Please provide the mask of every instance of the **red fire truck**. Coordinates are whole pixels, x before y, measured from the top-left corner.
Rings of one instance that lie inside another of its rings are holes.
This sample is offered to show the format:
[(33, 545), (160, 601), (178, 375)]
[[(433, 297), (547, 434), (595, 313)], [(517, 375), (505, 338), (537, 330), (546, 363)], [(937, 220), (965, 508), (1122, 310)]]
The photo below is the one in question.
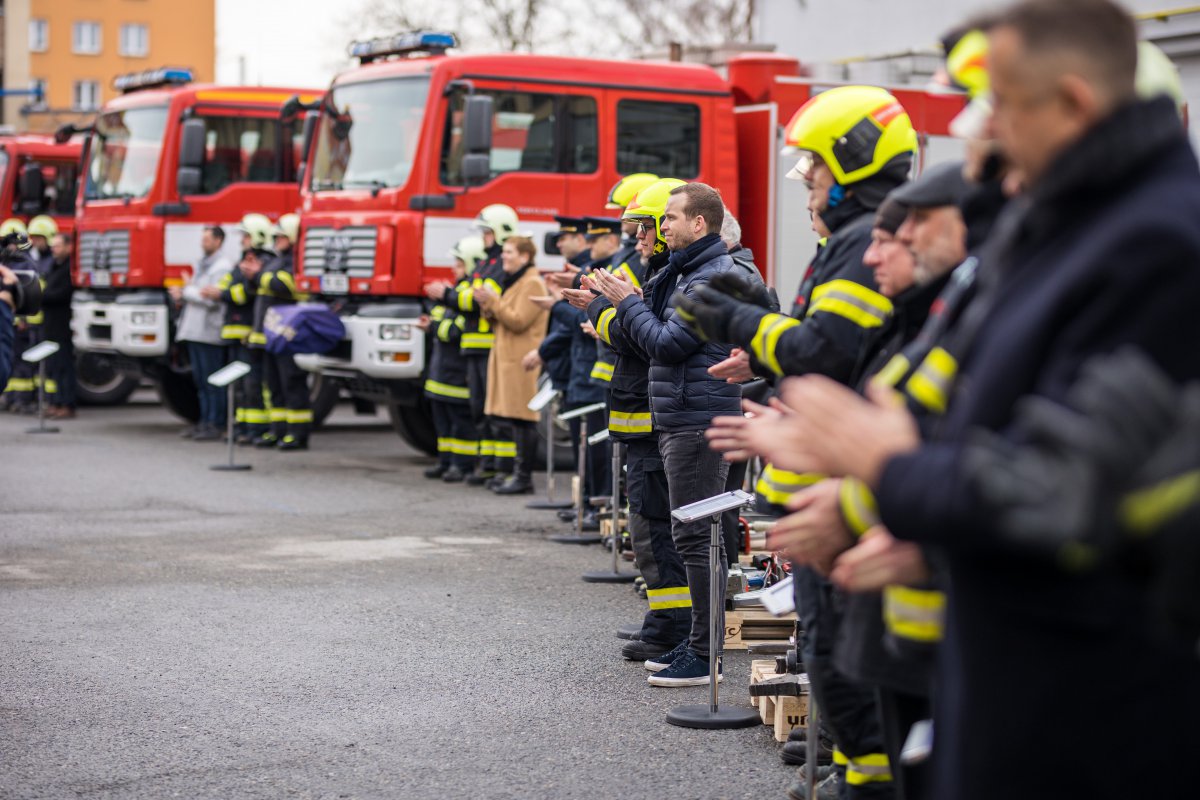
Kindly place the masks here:
[[(413, 446), (429, 451), (435, 440), (420, 396), (426, 344), (415, 323), (422, 310), (422, 286), (447, 274), (452, 244), (471, 231), (474, 217), (488, 203), (507, 202), (537, 239), (554, 228), (553, 215), (600, 214), (607, 191), (621, 175), (642, 171), (716, 185), (742, 223), (745, 244), (753, 249), (768, 279), (776, 277), (778, 243), (788, 247), (787, 260), (807, 264), (813, 244), (793, 252), (784, 228), (810, 229), (804, 206), (781, 197), (781, 176), (791, 164), (778, 164), (779, 128), (820, 87), (803, 78), (798, 61), (769, 54), (735, 57), (725, 75), (703, 65), (599, 60), (519, 54), (450, 56), (454, 35), (424, 32), (354, 44), (350, 52), (361, 64), (337, 76), (314, 115), (317, 119), (302, 191), (302, 232), (297, 264), (300, 285), (340, 309), (348, 333), (340, 348), (327, 355), (298, 358), (306, 368), (343, 381), (353, 395), (388, 405), (396, 431)], [(963, 98), (905, 91), (900, 98), (921, 131), (943, 133)]]
[[(45, 214), (54, 219), (60, 231), (69, 232), (74, 229), (74, 212), (78, 183), (79, 163), (82, 146), (79, 139), (59, 142), (52, 136), (40, 134), (0, 135), (0, 218), (16, 217), (27, 223), (34, 216)], [(108, 359), (102, 356), (81, 354), (77, 368), (80, 401), (91, 404), (110, 404), (122, 402), (136, 387), (137, 383), (112, 367)]]
[(77, 234), (73, 320), (75, 344), (83, 352), (108, 354), (124, 373), (149, 376), (157, 385), (165, 405), (181, 416), (194, 420), (198, 414), (196, 397), (183, 350), (173, 342), (174, 313), (164, 288), (186, 279), (200, 252), (201, 228), (216, 224), (226, 228), (224, 253), (236, 263), (240, 255), (240, 237), (235, 229), (244, 213), (259, 212), (275, 219), (298, 208), (297, 177), (300, 167), (301, 137), (297, 115), (280, 114), (285, 102), (294, 96), (311, 103), (321, 92), (291, 88), (233, 87), (193, 84), (189, 70), (165, 68), (118, 77), (113, 83), (122, 94), (101, 109), (91, 127), (81, 130), (69, 126), (59, 131), (60, 140), (78, 131), (87, 134), (82, 157), (83, 175), (77, 202)]

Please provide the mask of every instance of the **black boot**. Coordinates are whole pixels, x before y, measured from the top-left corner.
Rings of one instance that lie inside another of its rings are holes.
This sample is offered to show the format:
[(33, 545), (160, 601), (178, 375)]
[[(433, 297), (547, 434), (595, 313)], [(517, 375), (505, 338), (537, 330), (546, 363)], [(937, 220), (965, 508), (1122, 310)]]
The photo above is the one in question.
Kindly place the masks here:
[(513, 424), (513, 436), (516, 446), (516, 453), (512, 477), (502, 485), (493, 490), (497, 494), (531, 494), (534, 489), (532, 481), (532, 470), (537, 448), (538, 434), (536, 427), (532, 424)]

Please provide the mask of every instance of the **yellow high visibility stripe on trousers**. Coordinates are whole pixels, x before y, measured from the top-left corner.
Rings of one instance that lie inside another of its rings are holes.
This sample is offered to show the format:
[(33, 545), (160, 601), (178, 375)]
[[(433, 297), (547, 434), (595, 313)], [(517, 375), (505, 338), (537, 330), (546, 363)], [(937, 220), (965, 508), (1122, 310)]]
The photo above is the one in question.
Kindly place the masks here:
[(813, 291), (811, 303), (804, 316), (810, 317), (819, 312), (830, 313), (840, 316), (864, 328), (880, 327), (893, 312), (893, 305), (886, 297), (860, 284), (848, 280), (838, 279), (817, 287)]
[(311, 424), (314, 420), (312, 409), (303, 409), (301, 410), (286, 410), (286, 421), (290, 424)]
[(425, 391), (441, 396), (457, 399), (469, 399), (470, 395), (469, 388), (465, 386), (456, 386), (432, 380), (426, 380), (424, 387)]
[(898, 637), (916, 642), (929, 643), (941, 641), (943, 637), (946, 600), (945, 594), (937, 590), (921, 589), (897, 585), (884, 586), (883, 595), (883, 613), (885, 623), (889, 631)]
[(258, 425), (265, 424), (270, 420), (266, 410), (257, 408), (241, 408), (237, 410), (238, 420), (247, 424)]
[(647, 596), (650, 610), (658, 610), (676, 608), (689, 608), (693, 605), (689, 589), (687, 585), (676, 587), (667, 587), (659, 589), (647, 589)]
[(237, 340), (239, 341), (247, 337), (251, 332), (251, 327), (247, 325), (229, 324), (231, 325), (224, 325), (221, 330), (221, 339)]
[(479, 455), (485, 457), (490, 457), (495, 455), (497, 443), (493, 440), (481, 440), (479, 443)]
[(893, 779), (888, 758), (885, 753), (870, 753), (848, 758), (845, 767), (846, 771), (845, 775), (846, 783), (851, 786), (858, 786), (871, 783), (891, 782)]
[(608, 427), (611, 432), (618, 433), (648, 433), (653, 431), (651, 412), (625, 412), (610, 410), (609, 415)]
[(278, 408), (271, 408), (268, 413), (270, 422), (277, 422), (286, 423), (288, 420), (288, 413), (286, 409)]
[(265, 345), (267, 341), (265, 334), (261, 332), (251, 332), (248, 337), (248, 342), (251, 344)]
[(496, 441), (494, 444), (494, 456), (497, 458), (516, 458), (516, 446), (515, 442), (509, 441)]
[(34, 383), (32, 378), (10, 378), (4, 390), (6, 392), (30, 392), (34, 390)]
[(597, 360), (594, 364), (590, 376), (593, 379), (609, 382), (612, 380), (615, 368), (613, 364)]
[(464, 440), (452, 438), (439, 439), (439, 448), (441, 442), (445, 441), (447, 451), (457, 455), (476, 456), (478, 452), (478, 442), (469, 440)]
[(778, 376), (782, 376), (783, 372), (775, 352), (780, 337), (784, 332), (800, 325), (799, 321), (785, 315), (772, 313), (764, 315), (751, 342), (751, 349), (758, 361), (769, 368)]

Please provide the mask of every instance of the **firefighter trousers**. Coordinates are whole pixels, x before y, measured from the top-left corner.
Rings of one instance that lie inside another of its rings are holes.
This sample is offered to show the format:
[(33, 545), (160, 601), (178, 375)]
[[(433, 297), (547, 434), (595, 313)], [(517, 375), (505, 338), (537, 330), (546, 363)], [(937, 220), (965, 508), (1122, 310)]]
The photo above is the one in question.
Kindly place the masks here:
[[(470, 413), (474, 431), (474, 438), (479, 444), (479, 454), (478, 469), (481, 473), (492, 473), (497, 471), (497, 433), (495, 429), (495, 419), (485, 414), (487, 385), (487, 374), (490, 352), (476, 353), (464, 353), (467, 372), (467, 382), (469, 390)], [(513, 452), (509, 457), (515, 456), (515, 443), (512, 447)]]
[(885, 748), (876, 693), (874, 689), (849, 680), (833, 666), (833, 652), (841, 616), (834, 587), (810, 568), (793, 563), (794, 591), (797, 609), (802, 628), (801, 654), (821, 716), (822, 724), (835, 741), (834, 763), (842, 778), (839, 796), (848, 800), (874, 800), (895, 798), (895, 789)]
[(474, 467), (478, 450), (478, 445), (468, 403), (434, 399), (429, 399), (438, 445), (439, 464), (444, 468), (454, 466), (465, 472), (470, 472)]
[(278, 354), (264, 353), (264, 373), (271, 397), (270, 419), (272, 433), (279, 439), (307, 440), (313, 420), (306, 373), (296, 365), (292, 354)]
[(36, 384), (37, 366), (22, 359), (22, 354), (40, 341), (40, 329), (36, 326), (26, 326), (24, 330), (16, 329), (14, 339), (12, 369), (8, 383), (4, 390), (4, 401), (10, 407), (31, 407), (37, 404)]
[(629, 505), (629, 527), (636, 564), (646, 583), (649, 608), (644, 618), (640, 636), (641, 641), (672, 648), (688, 637), (691, 629), (691, 601), (684, 564), (675, 547), (671, 532), (670, 502), (665, 470), (658, 449), (657, 436), (626, 441), (626, 480)]
[(264, 401), (263, 382), (263, 362), (266, 351), (238, 342), (233, 349), (233, 359), (247, 364), (250, 368), (249, 372), (241, 379), (235, 393), (235, 418), (239, 435), (244, 435), (256, 439), (268, 432), (268, 417)]
[(933, 718), (930, 698), (882, 687), (879, 690), (879, 706), (886, 751), (892, 768), (897, 797), (907, 800), (927, 800), (931, 797), (932, 783), (932, 764), (930, 760), (911, 765), (900, 764), (900, 753), (914, 723)]

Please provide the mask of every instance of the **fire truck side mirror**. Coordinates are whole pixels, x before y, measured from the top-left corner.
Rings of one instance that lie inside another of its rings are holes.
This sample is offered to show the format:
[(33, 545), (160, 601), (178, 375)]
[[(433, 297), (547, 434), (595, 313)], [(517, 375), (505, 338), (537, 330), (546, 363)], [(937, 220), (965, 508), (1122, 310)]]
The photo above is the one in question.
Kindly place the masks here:
[(485, 95), (468, 95), (465, 99), (463, 122), (463, 150), (466, 155), (489, 155), (492, 147), (493, 98)]
[(20, 174), (19, 185), (20, 199), (18, 205), (21, 215), (34, 215), (41, 214), (45, 209), (45, 182), (43, 173), (40, 165), (34, 162), (28, 162)]
[(180, 196), (196, 194), (201, 190), (205, 157), (206, 126), (202, 119), (188, 119), (183, 122), (181, 133), (177, 177), (177, 191)]

